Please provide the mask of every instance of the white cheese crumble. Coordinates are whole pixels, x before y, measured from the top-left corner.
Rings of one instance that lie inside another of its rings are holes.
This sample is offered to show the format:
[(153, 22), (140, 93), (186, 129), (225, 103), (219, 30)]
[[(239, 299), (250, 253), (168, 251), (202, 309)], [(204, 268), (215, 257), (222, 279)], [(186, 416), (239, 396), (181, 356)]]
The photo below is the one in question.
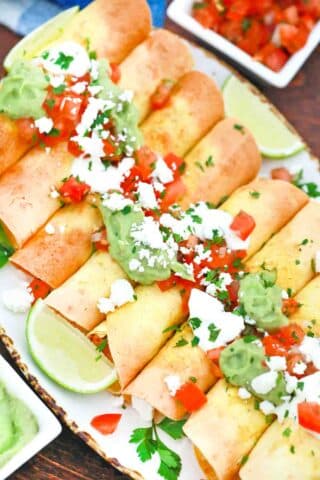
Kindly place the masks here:
[(297, 375), (303, 375), (306, 369), (307, 369), (307, 365), (302, 361), (298, 361), (294, 366), (293, 369), (293, 373), (295, 373)]
[(27, 312), (30, 308), (34, 300), (33, 294), (28, 290), (27, 286), (24, 282), (23, 286), (10, 289), (3, 291), (1, 295), (3, 305), (9, 310), (15, 313), (23, 313)]
[(35, 119), (35, 124), (40, 133), (49, 133), (52, 129), (54, 124), (52, 119), (44, 116), (36, 120)]
[(266, 415), (269, 415), (274, 413), (275, 409), (275, 406), (269, 401), (265, 400), (261, 402), (260, 401), (259, 407), (262, 412)]
[[(35, 60), (35, 63), (42, 65), (49, 72), (53, 74), (67, 74), (76, 77), (82, 77), (89, 71), (91, 64), (87, 51), (80, 44), (70, 41), (66, 41), (50, 48), (47, 58), (40, 57)], [(67, 63), (60, 61), (62, 56), (65, 58), (69, 56)]]
[(300, 346), (299, 347), (300, 352), (304, 355), (305, 355), (307, 361), (309, 362), (313, 362), (315, 366), (319, 371), (320, 369), (320, 339), (315, 337), (310, 337), (306, 335), (303, 340)]
[(256, 377), (251, 381), (251, 385), (253, 389), (257, 394), (261, 394), (263, 395), (268, 393), (273, 389), (276, 387), (276, 382), (278, 377), (278, 373), (275, 371), (271, 371), (264, 373)]
[(101, 313), (106, 314), (115, 310), (115, 308), (119, 307), (129, 302), (134, 302), (134, 290), (131, 284), (125, 279), (116, 279), (112, 284), (110, 290), (110, 294), (109, 298), (102, 297), (98, 301), (97, 305), (98, 309)]
[(150, 209), (156, 209), (158, 206), (157, 201), (154, 190), (151, 184), (150, 184), (143, 182), (139, 182), (137, 192), (139, 197), (139, 202), (143, 208)]
[(277, 371), (282, 371), (286, 370), (287, 366), (286, 362), (286, 358), (281, 356), (272, 356), (268, 358), (266, 362), (270, 370)]
[(47, 223), (49, 224), (46, 224), (45, 228), (45, 232), (50, 235), (53, 235), (55, 233), (55, 229), (54, 225), (50, 224), (52, 223)]
[(166, 184), (172, 182), (174, 178), (174, 175), (172, 170), (168, 167), (166, 163), (161, 156), (158, 156), (156, 163), (155, 168), (152, 173), (152, 177), (158, 179), (162, 184)]
[(153, 408), (149, 403), (142, 399), (138, 397), (134, 396), (132, 396), (131, 400), (131, 404), (134, 410), (136, 410), (139, 415), (143, 420), (147, 422), (151, 422), (153, 419)]
[[(71, 86), (70, 90), (75, 93), (77, 94), (81, 94), (85, 91), (87, 86), (87, 82), (83, 81), (84, 82), (79, 82)], [(89, 89), (90, 93), (92, 92)]]
[(164, 383), (165, 383), (168, 389), (171, 396), (173, 397), (175, 396), (177, 391), (181, 388), (182, 384), (180, 377), (177, 375), (167, 375), (164, 379)]
[(54, 188), (52, 188), (52, 190), (50, 192), (50, 197), (54, 199), (56, 199), (60, 197), (60, 193)]
[(104, 145), (102, 140), (94, 130), (91, 137), (85, 136), (80, 136), (80, 135), (72, 137), (71, 140), (75, 142), (79, 145), (85, 156), (98, 157), (102, 158), (105, 156), (104, 151)]
[(130, 234), (133, 239), (140, 244), (156, 249), (166, 249), (167, 247), (166, 243), (163, 238), (162, 234), (159, 228), (159, 224), (151, 217), (145, 217), (142, 223), (135, 225), (133, 225)]
[(246, 388), (242, 387), (241, 386), (238, 390), (238, 395), (241, 399), (246, 400), (250, 398), (251, 398), (252, 395), (251, 394)]
[[(202, 322), (198, 328), (193, 328), (194, 333), (199, 339), (199, 347), (206, 351), (219, 347), (224, 346), (239, 336), (244, 328), (244, 322), (242, 317), (224, 311), (224, 306), (222, 302), (208, 294), (198, 289), (192, 289), (189, 301), (190, 318), (198, 318)], [(216, 335), (214, 340), (212, 340), (212, 331), (215, 331)]]
[(112, 192), (114, 193), (107, 194), (102, 197), (103, 198), (102, 205), (107, 207), (108, 208), (112, 211), (119, 211), (123, 210), (126, 206), (133, 206), (133, 201), (116, 192)]

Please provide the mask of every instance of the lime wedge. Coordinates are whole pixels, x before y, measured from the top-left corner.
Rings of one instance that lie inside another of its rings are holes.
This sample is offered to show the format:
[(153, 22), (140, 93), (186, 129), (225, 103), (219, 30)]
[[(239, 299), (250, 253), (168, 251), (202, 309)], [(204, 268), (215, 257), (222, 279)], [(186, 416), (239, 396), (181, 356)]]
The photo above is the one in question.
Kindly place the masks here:
[(50, 378), (62, 387), (73, 392), (87, 394), (99, 392), (107, 388), (117, 380), (115, 369), (104, 356), (99, 355), (95, 347), (84, 335), (46, 305), (40, 298), (34, 305), (29, 313), (26, 326), (26, 335), (29, 349), (32, 357), (41, 370)]
[(28, 35), (20, 40), (10, 51), (7, 55), (4, 61), (4, 68), (9, 71), (14, 61), (18, 59), (30, 59), (37, 55), (49, 44), (57, 39), (61, 34), (65, 26), (79, 10), (79, 7), (75, 6), (62, 12), (37, 28)]
[(288, 127), (285, 122), (272, 108), (269, 104), (244, 82), (240, 81), (236, 76), (231, 75), (224, 84), (223, 89), (223, 93), (226, 115), (237, 118), (240, 124), (242, 124), (250, 130), (255, 138), (261, 152), (264, 156), (272, 158), (282, 158), (291, 156), (302, 150), (305, 146), (299, 137), (292, 131)]

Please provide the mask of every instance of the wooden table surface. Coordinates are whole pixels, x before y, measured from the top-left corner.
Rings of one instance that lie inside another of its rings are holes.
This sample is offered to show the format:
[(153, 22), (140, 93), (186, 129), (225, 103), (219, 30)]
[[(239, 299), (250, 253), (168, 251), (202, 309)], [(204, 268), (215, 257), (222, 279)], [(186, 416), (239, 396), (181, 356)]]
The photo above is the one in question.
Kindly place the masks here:
[[(129, 478), (121, 474), (107, 464), (75, 436), (65, 428), (59, 438), (41, 452), (18, 471), (9, 478), (12, 480), (125, 480)], [(314, 154), (320, 157), (320, 72), (320, 47), (317, 48), (302, 70), (288, 87), (284, 89), (278, 89), (259, 85), (261, 89), (297, 129), (311, 148)], [(0, 56), (1, 64), (5, 55), (18, 39), (13, 33), (0, 26)], [(192, 40), (191, 36), (186, 34), (167, 19), (167, 27), (174, 31), (183, 35)], [(8, 356), (0, 343), (0, 353), (8, 359)]]

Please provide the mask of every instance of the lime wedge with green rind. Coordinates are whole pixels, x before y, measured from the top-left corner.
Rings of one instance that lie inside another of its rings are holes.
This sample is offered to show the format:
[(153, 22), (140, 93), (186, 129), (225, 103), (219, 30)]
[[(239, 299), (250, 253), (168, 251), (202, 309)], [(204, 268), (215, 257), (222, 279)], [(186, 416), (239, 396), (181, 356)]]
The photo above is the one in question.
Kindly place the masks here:
[(79, 7), (75, 6), (62, 12), (37, 28), (28, 35), (20, 40), (10, 51), (7, 55), (4, 61), (4, 67), (8, 72), (15, 60), (22, 59), (29, 59), (36, 56), (48, 45), (59, 38), (64, 28), (69, 22), (79, 11)]
[(302, 141), (293, 131), (288, 128), (283, 119), (272, 110), (272, 107), (250, 88), (248, 84), (240, 80), (236, 76), (230, 75), (223, 86), (223, 93), (226, 115), (237, 118), (239, 122), (249, 129), (255, 138), (261, 152), (265, 156), (271, 158), (284, 158), (294, 155), (306, 147)]
[(77, 393), (90, 394), (105, 390), (117, 380), (116, 372), (113, 366), (104, 355), (99, 354), (94, 346), (83, 333), (78, 330), (47, 306), (43, 300), (39, 299), (30, 310), (27, 320), (26, 329), (27, 342), (31, 356), (40, 369), (51, 379), (63, 388)]

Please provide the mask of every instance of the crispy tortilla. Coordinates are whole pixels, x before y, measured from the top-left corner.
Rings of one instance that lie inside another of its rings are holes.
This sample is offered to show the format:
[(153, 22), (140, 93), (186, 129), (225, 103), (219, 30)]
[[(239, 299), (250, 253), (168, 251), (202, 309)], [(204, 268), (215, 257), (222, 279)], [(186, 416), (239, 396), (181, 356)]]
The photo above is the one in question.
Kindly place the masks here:
[(174, 87), (169, 104), (163, 108), (152, 113), (142, 125), (141, 130), (144, 137), (145, 144), (157, 152), (164, 155), (171, 152), (183, 157), (209, 130), (214, 125), (223, 118), (224, 110), (222, 95), (220, 91), (214, 82), (209, 76), (197, 71), (192, 71), (184, 75)]
[(193, 62), (189, 46), (180, 38), (167, 30), (160, 29), (151, 33), (148, 39), (136, 47), (126, 59), (121, 64), (121, 78), (119, 84), (120, 87), (134, 91), (134, 101), (139, 113), (139, 119), (141, 123), (150, 111), (150, 97), (162, 80), (167, 79), (174, 81), (178, 80), (185, 73), (192, 69)]
[(90, 39), (90, 48), (97, 52), (98, 58), (106, 58), (111, 62), (120, 63), (130, 52), (134, 48), (147, 37), (151, 29), (151, 16), (149, 8), (145, 0), (95, 0), (71, 19), (67, 27), (58, 41), (72, 40), (87, 46), (87, 39)]
[(186, 165), (186, 169), (183, 180), (187, 188), (187, 193), (183, 199), (182, 205), (186, 209), (190, 203), (205, 199), (207, 201), (217, 204), (225, 197), (229, 195), (239, 187), (246, 184), (255, 178), (259, 171), (261, 166), (261, 157), (254, 138), (248, 130), (244, 129), (240, 131), (234, 127), (236, 120), (229, 118), (219, 122), (192, 150), (185, 158)]
[(49, 221), (46, 226), (40, 229), (27, 243), (10, 258), (12, 263), (45, 282), (53, 288), (57, 288), (74, 273), (90, 257), (92, 250), (91, 236), (95, 232), (102, 226), (102, 220), (99, 211), (90, 204), (83, 202), (83, 203), (66, 206), (56, 213)]
[(4, 114), (0, 114), (0, 175), (23, 156), (31, 146), (30, 142), (25, 141), (19, 134), (19, 130), (15, 121), (11, 120), (6, 116)]
[(7, 232), (14, 246), (21, 247), (47, 220), (60, 206), (59, 200), (50, 196), (50, 187), (59, 186), (62, 178), (69, 176), (73, 157), (68, 153), (66, 144), (62, 143), (47, 152), (39, 147), (31, 150), (17, 163), (9, 168), (0, 179), (0, 220)]
[(303, 328), (306, 333), (311, 332), (316, 336), (320, 338), (320, 276), (318, 275), (301, 290), (295, 298), (300, 305), (298, 309), (295, 314), (290, 317), (290, 322), (299, 324)]

